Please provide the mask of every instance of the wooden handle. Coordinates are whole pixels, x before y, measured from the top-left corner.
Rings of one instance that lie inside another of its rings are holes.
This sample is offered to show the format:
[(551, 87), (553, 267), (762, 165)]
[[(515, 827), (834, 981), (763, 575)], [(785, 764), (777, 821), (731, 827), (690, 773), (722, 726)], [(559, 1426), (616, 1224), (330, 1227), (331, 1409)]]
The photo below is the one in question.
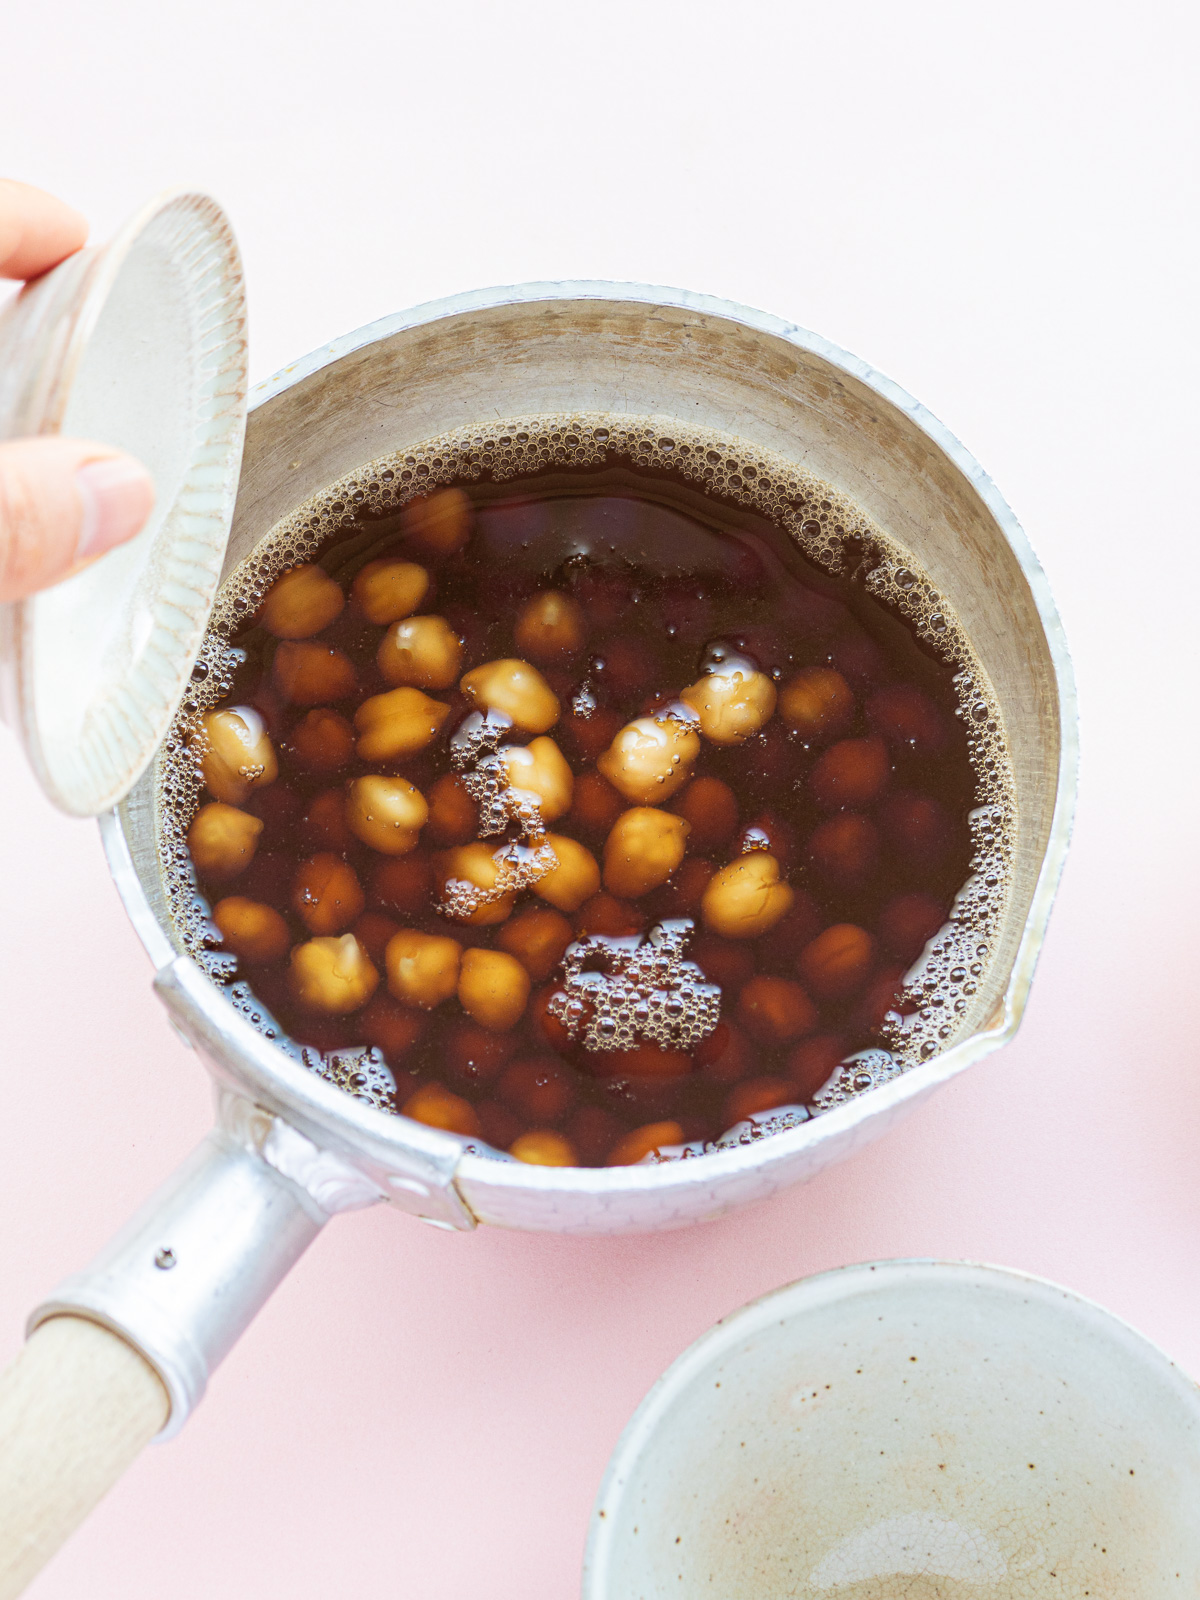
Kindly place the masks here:
[(170, 1407), (165, 1389), (150, 1364), (121, 1337), (88, 1320), (62, 1314), (37, 1327), (19, 1356), (0, 1378), (0, 1600), (17, 1597), (166, 1422)]

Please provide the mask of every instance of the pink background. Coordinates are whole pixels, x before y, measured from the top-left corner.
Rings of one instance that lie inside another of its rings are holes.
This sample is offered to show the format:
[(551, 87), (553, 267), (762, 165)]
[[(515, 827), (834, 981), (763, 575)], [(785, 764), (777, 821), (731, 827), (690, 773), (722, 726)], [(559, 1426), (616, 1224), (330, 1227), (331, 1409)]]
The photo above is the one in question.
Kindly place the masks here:
[[(553, 1600), (575, 1593), (588, 1512), (607, 1457), (635, 1405), (662, 1368), (719, 1315), (783, 1282), (838, 1263), (910, 1253), (982, 1259), (1042, 1273), (1102, 1301), (1200, 1374), (1200, 1103), (1193, 1000), (1197, 952), (1194, 475), (1183, 463), (1194, 442), (1195, 232), (1186, 220), (1190, 9), (1181, 4), (764, 4), (454, 5), (117, 4), (60, 0), (3, 22), (0, 150), (9, 173), (58, 190), (93, 216), (100, 237), (156, 188), (181, 180), (209, 186), (232, 211), (248, 259), (256, 377), (368, 319), (460, 288), (532, 278), (598, 276), (688, 285), (793, 317), (864, 356), (916, 394), (980, 456), (1028, 529), (1062, 608), (1079, 675), (1085, 760), (1075, 845), (1018, 1043), (958, 1081), (883, 1144), (765, 1207), (682, 1233), (591, 1242), (493, 1232), (447, 1236), (380, 1210), (332, 1224), (216, 1376), (207, 1400), (175, 1444), (150, 1450), (34, 1588), (38, 1600), (419, 1594)], [(209, 1087), (150, 996), (148, 967), (109, 882), (94, 827), (54, 815), (0, 735), (3, 1118), (0, 1150), (0, 1357), (16, 1353), (26, 1312), (62, 1275), (82, 1263), (206, 1129)]]

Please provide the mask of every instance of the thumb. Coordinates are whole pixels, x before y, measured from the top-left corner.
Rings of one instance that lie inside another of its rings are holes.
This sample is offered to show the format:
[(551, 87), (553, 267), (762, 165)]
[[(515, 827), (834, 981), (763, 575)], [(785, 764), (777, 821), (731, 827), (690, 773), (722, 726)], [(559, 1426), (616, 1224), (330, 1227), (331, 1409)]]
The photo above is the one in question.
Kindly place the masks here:
[(0, 601), (16, 601), (61, 580), (81, 565), (133, 536), (143, 527), (156, 496), (150, 474), (134, 459), (96, 442), (46, 437), (0, 443)]

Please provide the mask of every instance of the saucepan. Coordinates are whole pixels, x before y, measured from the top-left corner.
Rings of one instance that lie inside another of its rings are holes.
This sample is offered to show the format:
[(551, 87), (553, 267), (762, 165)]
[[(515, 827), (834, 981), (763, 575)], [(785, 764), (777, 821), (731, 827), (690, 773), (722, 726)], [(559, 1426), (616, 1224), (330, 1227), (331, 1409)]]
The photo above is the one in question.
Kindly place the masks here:
[[(535, 284), (469, 293), (378, 321), (294, 363), (242, 400), (245, 324), (236, 248), (224, 216), (207, 197), (176, 193), (152, 203), (108, 250), (72, 259), (23, 293), (0, 320), (0, 433), (85, 429), (141, 455), (156, 471), (157, 520), (137, 542), (6, 617), (2, 647), (9, 711), (48, 794), (67, 810), (95, 814), (118, 891), (153, 964), (156, 994), (215, 1085), (215, 1129), (93, 1264), (66, 1280), (30, 1316), (31, 1339), (0, 1395), (42, 1417), (40, 1429), (11, 1428), (0, 1473), (16, 1497), (0, 1531), (35, 1526), (23, 1572), (31, 1572), (150, 1437), (175, 1434), (203, 1393), (208, 1374), (331, 1216), (379, 1202), (445, 1229), (493, 1226), (594, 1234), (684, 1226), (766, 1198), (878, 1138), (940, 1086), (1012, 1038), (1022, 1014), (1068, 842), (1076, 767), (1074, 688), (1062, 629), (1042, 572), (1012, 513), (973, 457), (919, 403), (856, 357), (783, 320), (686, 291), (594, 282)], [(596, 414), (720, 432), (829, 480), (854, 498), (951, 601), (990, 680), (1013, 764), (1016, 851), (989, 964), (956, 1035), (938, 1055), (783, 1132), (684, 1160), (608, 1169), (540, 1168), (482, 1155), (456, 1136), (381, 1112), (316, 1075), (257, 1031), (192, 959), (171, 909), (158, 789), (160, 749), (196, 658), (217, 587), (312, 496), (380, 461), (447, 433), (505, 418)]]

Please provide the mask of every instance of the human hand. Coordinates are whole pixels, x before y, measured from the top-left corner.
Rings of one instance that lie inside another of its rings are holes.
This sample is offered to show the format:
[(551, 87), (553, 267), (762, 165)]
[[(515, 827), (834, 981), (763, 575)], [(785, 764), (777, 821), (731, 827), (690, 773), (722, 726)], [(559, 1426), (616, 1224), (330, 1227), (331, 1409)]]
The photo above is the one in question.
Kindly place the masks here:
[[(48, 436), (0, 443), (0, 601), (15, 601), (61, 580), (86, 562), (137, 534), (154, 505), (154, 486), (146, 469), (130, 456), (97, 442)], [(12, 180), (0, 179), (0, 278), (30, 279), (48, 270), (83, 246), (88, 232), (86, 220), (62, 202), (40, 190)]]

